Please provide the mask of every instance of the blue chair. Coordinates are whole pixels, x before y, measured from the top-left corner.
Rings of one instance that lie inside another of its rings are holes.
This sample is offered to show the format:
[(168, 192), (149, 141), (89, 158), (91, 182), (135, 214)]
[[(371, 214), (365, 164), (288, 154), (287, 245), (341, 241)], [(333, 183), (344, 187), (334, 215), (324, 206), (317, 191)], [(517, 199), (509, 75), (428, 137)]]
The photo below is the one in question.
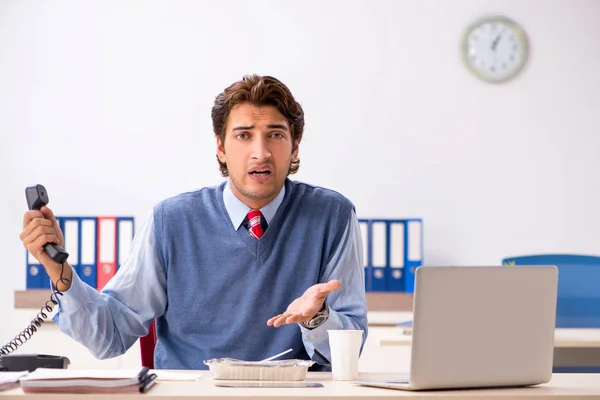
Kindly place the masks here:
[[(600, 257), (596, 256), (568, 254), (542, 254), (513, 257), (508, 257), (502, 260), (503, 265), (555, 265), (558, 269), (558, 290), (556, 324), (556, 328), (600, 328)], [(600, 372), (600, 366), (596, 367), (555, 367), (553, 372)]]
[(600, 328), (600, 257), (594, 256), (563, 254), (549, 254), (545, 255), (533, 255), (504, 258), (503, 265), (555, 265), (558, 269), (558, 294), (556, 328)]

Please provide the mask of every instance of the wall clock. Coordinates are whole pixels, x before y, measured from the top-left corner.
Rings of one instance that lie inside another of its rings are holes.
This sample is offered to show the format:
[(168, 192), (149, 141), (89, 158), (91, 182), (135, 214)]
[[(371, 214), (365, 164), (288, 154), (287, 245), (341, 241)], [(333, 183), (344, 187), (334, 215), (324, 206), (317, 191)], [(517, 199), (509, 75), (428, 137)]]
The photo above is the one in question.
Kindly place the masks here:
[(524, 31), (517, 23), (506, 17), (500, 16), (491, 16), (477, 20), (468, 27), (462, 39), (461, 48), (463, 59), (468, 69), (477, 77), (487, 82), (498, 83), (507, 81), (515, 77), (523, 68), (528, 58), (529, 46), (527, 37)]

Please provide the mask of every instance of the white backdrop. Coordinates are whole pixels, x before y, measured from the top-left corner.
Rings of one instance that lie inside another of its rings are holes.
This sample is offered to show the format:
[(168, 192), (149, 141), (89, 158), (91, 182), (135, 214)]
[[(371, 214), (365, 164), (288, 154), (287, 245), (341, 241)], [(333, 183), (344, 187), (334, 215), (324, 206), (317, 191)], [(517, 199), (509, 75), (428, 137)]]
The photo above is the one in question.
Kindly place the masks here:
[[(12, 315), (13, 290), (25, 288), (24, 250), (19, 240), (25, 208), (24, 187), (41, 182), (49, 190), (52, 208), (60, 215), (134, 215), (139, 225), (157, 202), (168, 196), (220, 182), (209, 113), (215, 95), (246, 73), (271, 74), (283, 80), (303, 105), (306, 113), (305, 138), (300, 146), (301, 166), (297, 179), (339, 190), (355, 202), (359, 217), (423, 217), (426, 265), (498, 264), (503, 256), (540, 252), (600, 253), (600, 135), (600, 51), (600, 2), (592, 0), (328, 1), (283, 2), (279, 1), (5, 1), (0, 2), (0, 159), (2, 190), (0, 198), (0, 240), (3, 258), (0, 286), (0, 314)], [(501, 13), (520, 22), (529, 35), (532, 51), (529, 64), (517, 79), (505, 85), (487, 85), (469, 74), (460, 61), (459, 40), (468, 23), (488, 13)], [(15, 334), (0, 326), (0, 339)]]

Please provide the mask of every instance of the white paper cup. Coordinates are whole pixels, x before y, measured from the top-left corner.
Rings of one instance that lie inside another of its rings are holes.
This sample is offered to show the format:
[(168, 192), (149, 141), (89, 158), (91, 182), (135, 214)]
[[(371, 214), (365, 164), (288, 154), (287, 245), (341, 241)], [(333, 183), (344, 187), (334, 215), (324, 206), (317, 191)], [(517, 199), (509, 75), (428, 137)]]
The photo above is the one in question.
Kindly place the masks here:
[(328, 330), (332, 369), (332, 380), (356, 380), (358, 375), (358, 363), (363, 334), (363, 330)]

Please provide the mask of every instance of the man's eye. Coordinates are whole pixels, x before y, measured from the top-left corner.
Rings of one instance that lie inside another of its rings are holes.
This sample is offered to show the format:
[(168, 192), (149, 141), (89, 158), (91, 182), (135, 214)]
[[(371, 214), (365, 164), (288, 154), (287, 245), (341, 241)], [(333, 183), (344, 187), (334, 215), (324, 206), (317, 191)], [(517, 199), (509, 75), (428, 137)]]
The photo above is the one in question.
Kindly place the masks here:
[(248, 134), (246, 133), (241, 133), (235, 136), (237, 137), (237, 138), (241, 140), (244, 140), (248, 138)]
[(280, 132), (275, 132), (271, 134), (272, 137), (279, 138), (283, 138), (284, 136), (284, 134)]

